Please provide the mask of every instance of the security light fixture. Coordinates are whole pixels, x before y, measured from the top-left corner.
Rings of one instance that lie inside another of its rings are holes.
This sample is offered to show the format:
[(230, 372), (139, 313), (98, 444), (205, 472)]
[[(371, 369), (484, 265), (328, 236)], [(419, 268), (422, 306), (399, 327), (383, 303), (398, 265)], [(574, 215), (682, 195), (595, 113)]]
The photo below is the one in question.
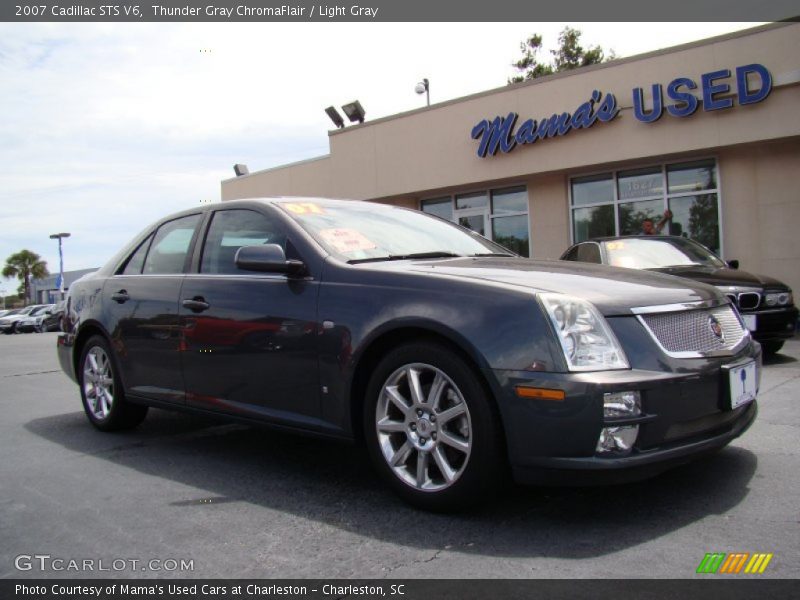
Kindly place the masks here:
[(247, 165), (238, 163), (233, 166), (234, 170), (237, 177), (249, 174), (249, 170), (247, 166)]
[(325, 109), (325, 111), (331, 120), (337, 128), (344, 128), (345, 124), (341, 116), (338, 112), (333, 106), (330, 106)]
[(427, 78), (423, 78), (421, 82), (417, 83), (415, 87), (415, 92), (418, 94), (426, 94), (427, 105), (430, 106), (429, 84), (429, 80)]
[(343, 111), (351, 122), (356, 122), (363, 123), (365, 116), (365, 112), (359, 101), (356, 100), (348, 104), (342, 106)]

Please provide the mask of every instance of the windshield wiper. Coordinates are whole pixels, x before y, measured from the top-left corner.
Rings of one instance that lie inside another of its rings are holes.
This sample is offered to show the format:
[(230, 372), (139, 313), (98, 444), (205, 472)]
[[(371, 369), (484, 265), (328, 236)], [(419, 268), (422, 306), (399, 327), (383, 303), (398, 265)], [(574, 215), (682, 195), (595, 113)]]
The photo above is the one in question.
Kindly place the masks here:
[(468, 255), (471, 257), (492, 257), (496, 256), (507, 257), (513, 257), (516, 255), (509, 253), (496, 252), (492, 253), (479, 253)]
[(380, 257), (375, 257), (349, 260), (347, 264), (356, 264), (369, 262), (390, 261), (413, 259), (442, 258), (457, 257), (461, 257), (462, 255), (446, 251), (433, 251), (429, 252), (412, 253), (401, 255), (391, 255)]

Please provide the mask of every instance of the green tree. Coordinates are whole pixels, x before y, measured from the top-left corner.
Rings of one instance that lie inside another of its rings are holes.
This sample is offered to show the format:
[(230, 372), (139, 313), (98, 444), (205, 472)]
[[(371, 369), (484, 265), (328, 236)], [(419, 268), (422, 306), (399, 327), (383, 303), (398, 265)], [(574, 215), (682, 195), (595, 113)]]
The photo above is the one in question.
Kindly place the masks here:
[(49, 275), (46, 262), (37, 254), (28, 250), (22, 250), (6, 258), (6, 263), (2, 271), (3, 278), (13, 278), (15, 277), (21, 281), (20, 289), (24, 294), (24, 299), (27, 301), (30, 297), (30, 284), (32, 279), (41, 279)]
[(540, 62), (538, 55), (542, 48), (542, 35), (535, 34), (519, 44), (523, 56), (511, 65), (519, 74), (508, 78), (508, 83), (517, 83), (557, 72), (570, 70), (602, 62), (616, 58), (614, 51), (610, 50), (607, 55), (605, 50), (596, 45), (585, 48), (580, 45), (581, 31), (570, 27), (565, 27), (559, 35), (559, 46), (557, 50), (550, 50), (553, 58), (550, 63)]

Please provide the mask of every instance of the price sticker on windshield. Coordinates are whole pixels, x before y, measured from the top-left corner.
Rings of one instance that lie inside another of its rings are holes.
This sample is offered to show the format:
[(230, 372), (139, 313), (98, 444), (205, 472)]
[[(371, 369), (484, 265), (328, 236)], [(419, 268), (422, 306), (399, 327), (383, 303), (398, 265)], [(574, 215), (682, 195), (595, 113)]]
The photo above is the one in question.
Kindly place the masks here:
[(317, 204), (309, 202), (303, 203), (285, 203), (281, 205), (287, 209), (287, 210), (295, 214), (323, 214), (325, 213), (324, 209)]
[(348, 253), (366, 250), (371, 250), (377, 248), (376, 244), (359, 232), (353, 229), (340, 228), (323, 229), (319, 233), (323, 240), (337, 251), (341, 253)]

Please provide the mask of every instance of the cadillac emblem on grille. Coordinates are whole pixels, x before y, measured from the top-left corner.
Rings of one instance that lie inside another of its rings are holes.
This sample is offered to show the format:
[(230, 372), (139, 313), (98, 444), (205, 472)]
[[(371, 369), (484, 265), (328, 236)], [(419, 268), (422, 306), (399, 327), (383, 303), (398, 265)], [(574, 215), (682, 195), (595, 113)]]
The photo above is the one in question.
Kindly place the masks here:
[(721, 342), (725, 343), (725, 337), (724, 332), (720, 323), (717, 318), (713, 315), (709, 315), (708, 320), (708, 326), (711, 331)]

